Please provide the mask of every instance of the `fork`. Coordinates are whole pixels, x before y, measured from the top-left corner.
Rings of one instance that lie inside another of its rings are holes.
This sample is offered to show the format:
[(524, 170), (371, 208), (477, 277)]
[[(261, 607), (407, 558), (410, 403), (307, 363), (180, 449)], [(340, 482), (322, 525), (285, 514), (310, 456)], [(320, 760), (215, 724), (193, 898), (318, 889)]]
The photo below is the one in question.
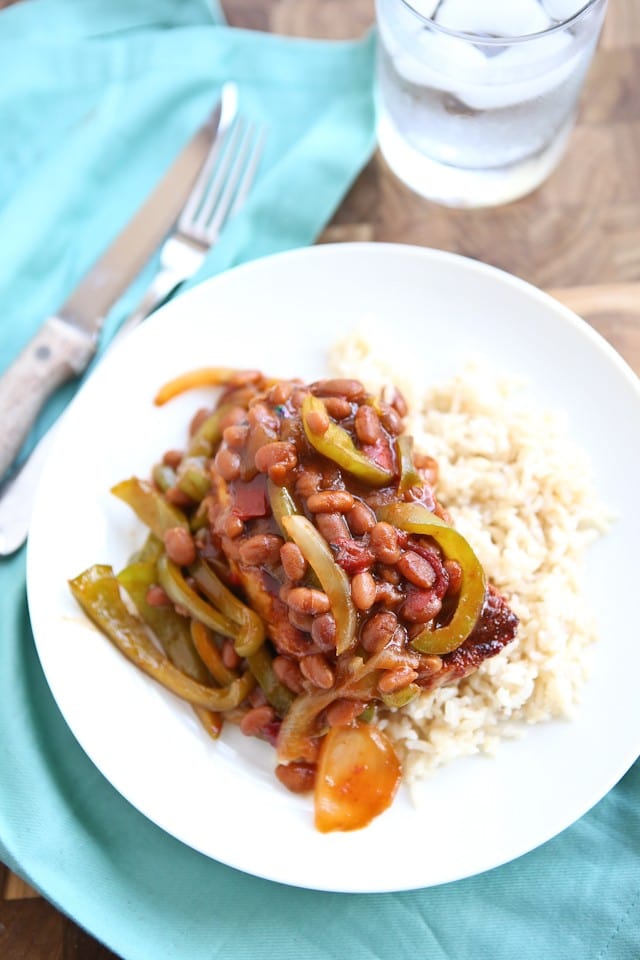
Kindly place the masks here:
[[(164, 242), (160, 251), (160, 268), (136, 309), (120, 326), (107, 348), (118, 342), (170, 297), (180, 285), (197, 271), (225, 225), (241, 208), (255, 179), (265, 142), (265, 129), (238, 114), (238, 93), (236, 85), (229, 83), (223, 88), (221, 113), (218, 134), (173, 232)], [(0, 556), (8, 556), (20, 548), (27, 537), (36, 488), (55, 432), (55, 424), (42, 438), (22, 465), (0, 485)]]

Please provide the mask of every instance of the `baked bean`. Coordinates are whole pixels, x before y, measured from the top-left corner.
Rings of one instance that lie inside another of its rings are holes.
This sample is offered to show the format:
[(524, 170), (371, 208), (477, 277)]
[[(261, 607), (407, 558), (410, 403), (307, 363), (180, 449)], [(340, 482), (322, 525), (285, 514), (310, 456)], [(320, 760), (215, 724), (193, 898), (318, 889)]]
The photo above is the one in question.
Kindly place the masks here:
[(302, 693), (304, 689), (302, 675), (298, 664), (293, 660), (288, 657), (282, 656), (276, 656), (273, 660), (272, 665), (274, 672), (281, 683), (295, 693)]
[(369, 571), (363, 571), (354, 575), (351, 584), (351, 595), (354, 603), (357, 608), (362, 611), (369, 610), (376, 600), (376, 583), (373, 577)]
[(248, 566), (260, 566), (265, 564), (276, 565), (280, 558), (280, 549), (283, 544), (282, 538), (273, 534), (256, 534), (239, 545), (239, 558), (241, 563)]
[(349, 511), (354, 503), (354, 498), (352, 494), (347, 491), (341, 490), (323, 490), (311, 495), (307, 501), (307, 506), (310, 512), (315, 513), (345, 513)]
[(322, 480), (322, 474), (318, 471), (310, 469), (305, 469), (299, 476), (296, 481), (295, 488), (298, 495), (302, 497), (307, 498), (317, 492), (320, 487)]
[(349, 511), (346, 518), (352, 533), (360, 537), (372, 529), (376, 522), (375, 514), (368, 505), (361, 501), (356, 501), (353, 506)]
[(334, 617), (331, 613), (327, 613), (318, 616), (313, 619), (311, 630), (311, 635), (314, 642), (321, 652), (328, 652), (335, 649), (335, 641), (337, 629)]
[(404, 596), (401, 590), (393, 584), (386, 581), (376, 583), (376, 602), (380, 603), (385, 606), (394, 606), (401, 602)]
[(196, 547), (191, 533), (187, 530), (181, 527), (176, 526), (168, 529), (164, 532), (163, 540), (168, 557), (179, 566), (187, 566), (195, 562), (196, 558)]
[(403, 430), (403, 424), (401, 416), (393, 407), (383, 402), (380, 406), (380, 420), (389, 433), (398, 436)]
[(408, 666), (403, 666), (396, 668), (384, 671), (378, 682), (378, 688), (381, 693), (390, 693), (402, 689), (410, 684), (417, 678), (418, 674), (415, 670)]
[(167, 488), (164, 492), (165, 499), (170, 503), (175, 506), (183, 508), (192, 506), (194, 501), (177, 486)]
[(407, 580), (418, 587), (429, 588), (434, 585), (436, 578), (436, 574), (431, 564), (426, 559), (415, 552), (410, 550), (405, 552), (397, 562), (397, 568)]
[(392, 585), (399, 586), (403, 579), (401, 573), (395, 567), (382, 564), (377, 564), (376, 572), (381, 580)]
[(370, 533), (370, 548), (376, 559), (384, 563), (394, 564), (399, 560), (401, 553), (396, 529), (389, 523), (382, 521), (375, 524)]
[(363, 444), (375, 444), (378, 439), (382, 434), (381, 424), (378, 415), (373, 407), (365, 403), (358, 407), (354, 420), (354, 427), (358, 440)]
[(343, 515), (339, 513), (320, 513), (315, 516), (315, 521), (318, 528), (323, 537), (331, 544), (343, 539), (349, 538), (350, 532), (345, 519)]
[(462, 583), (462, 568), (458, 562), (454, 560), (445, 560), (444, 567), (448, 575), (449, 579), (447, 590), (447, 594), (457, 594), (460, 590)]
[(393, 636), (398, 626), (398, 621), (396, 615), (388, 611), (381, 611), (376, 613), (365, 622), (362, 628), (360, 639), (363, 647), (369, 653), (376, 653), (383, 649)]
[(154, 584), (147, 591), (145, 599), (149, 605), (155, 607), (170, 606), (172, 602), (164, 590), (160, 585)]
[(256, 469), (263, 473), (270, 472), (273, 467), (277, 466), (281, 466), (288, 470), (293, 469), (297, 464), (297, 454), (295, 446), (289, 442), (275, 441), (261, 446), (256, 452), (254, 457)]
[(275, 774), (284, 787), (294, 793), (305, 793), (311, 791), (314, 786), (316, 775), (316, 768), (314, 765), (301, 762), (293, 762), (288, 764), (278, 764), (275, 768)]
[(267, 704), (267, 700), (263, 690), (258, 685), (248, 694), (247, 700), (252, 707), (258, 707)]
[(234, 670), (239, 666), (241, 659), (236, 651), (232, 641), (228, 638), (223, 641), (221, 649), (221, 658), (225, 666), (229, 669)]
[(219, 428), (222, 433), (229, 427), (241, 424), (245, 424), (247, 414), (246, 409), (242, 406), (234, 406), (223, 414), (220, 419)]
[(248, 422), (250, 428), (259, 425), (265, 428), (269, 431), (277, 432), (279, 424), (277, 418), (269, 408), (263, 402), (257, 402), (250, 405), (246, 415)]
[(314, 615), (327, 613), (330, 608), (330, 603), (327, 594), (322, 591), (313, 588), (305, 587), (294, 587), (288, 594), (286, 602), (292, 608), (300, 613)]
[(234, 450), (238, 450), (243, 448), (246, 442), (249, 431), (248, 424), (235, 424), (226, 428), (223, 433), (223, 439), (226, 445)]
[(284, 572), (288, 579), (292, 581), (298, 581), (304, 578), (307, 568), (307, 562), (299, 547), (294, 542), (285, 542), (280, 549), (280, 558)]
[(211, 414), (211, 410), (208, 408), (201, 408), (196, 411), (191, 420), (189, 426), (189, 435), (192, 436), (196, 433), (198, 429), (208, 418)]
[(345, 698), (338, 698), (326, 709), (325, 716), (328, 727), (347, 726), (354, 722), (362, 712), (365, 706), (363, 702), (349, 700)]
[(326, 410), (312, 410), (306, 415), (305, 420), (308, 427), (313, 434), (320, 436), (324, 435), (328, 430), (330, 423), (330, 419)]
[(391, 396), (389, 400), (390, 405), (396, 410), (401, 417), (406, 417), (408, 410), (408, 406), (403, 394), (398, 388), (394, 386), (391, 392)]
[(326, 397), (324, 400), (325, 407), (329, 415), (336, 420), (344, 419), (350, 416), (352, 412), (352, 407), (350, 402), (343, 397)]
[(222, 532), (230, 539), (234, 539), (243, 534), (244, 530), (244, 523), (240, 518), (233, 514), (229, 514), (224, 519), (222, 525)]
[(302, 613), (290, 607), (289, 612), (289, 620), (292, 625), (298, 629), (306, 633), (310, 633), (314, 619), (310, 614)]
[(430, 485), (435, 486), (438, 480), (438, 465), (436, 460), (425, 454), (414, 452), (414, 464), (424, 478)]
[(303, 676), (311, 683), (315, 686), (321, 689), (331, 689), (334, 682), (334, 675), (333, 671), (322, 654), (311, 654), (301, 659), (299, 665)]
[(420, 676), (430, 676), (438, 672), (442, 669), (443, 663), (442, 658), (437, 655), (432, 655), (424, 656), (420, 656), (419, 669)]
[(180, 464), (183, 458), (183, 451), (172, 449), (165, 452), (162, 459), (163, 464), (170, 467), (175, 470)]
[(400, 611), (401, 616), (406, 620), (412, 623), (425, 623), (434, 618), (440, 611), (442, 607), (441, 601), (436, 595), (433, 590), (414, 589), (410, 589)]
[(241, 466), (241, 460), (239, 454), (223, 445), (218, 451), (214, 459), (214, 467), (216, 471), (224, 480), (229, 482), (237, 479), (240, 474)]
[(361, 382), (355, 379), (337, 378), (320, 381), (314, 385), (313, 392), (321, 396), (335, 396), (342, 397), (348, 400), (355, 400), (364, 396), (365, 392), (364, 388)]
[(299, 410), (301, 408), (304, 401), (309, 392), (306, 388), (298, 388), (293, 391), (290, 397), (290, 401), (291, 405), (295, 410)]
[(285, 404), (290, 397), (294, 389), (292, 383), (285, 381), (280, 381), (271, 387), (267, 395), (269, 402), (276, 406)]
[(275, 712), (271, 706), (264, 704), (249, 710), (242, 718), (240, 722), (240, 728), (243, 734), (250, 736), (260, 736), (268, 724), (272, 723), (275, 718)]

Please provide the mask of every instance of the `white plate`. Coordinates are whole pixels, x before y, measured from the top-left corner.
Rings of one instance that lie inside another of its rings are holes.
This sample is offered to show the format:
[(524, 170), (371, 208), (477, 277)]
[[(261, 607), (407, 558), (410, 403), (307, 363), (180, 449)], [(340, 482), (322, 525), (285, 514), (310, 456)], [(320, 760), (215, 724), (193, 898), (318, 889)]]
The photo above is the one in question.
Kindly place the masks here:
[[(293, 885), (332, 891), (370, 892), (408, 889), (443, 883), (484, 871), (527, 852), (567, 827), (604, 796), (634, 761), (640, 746), (637, 688), (640, 654), (634, 610), (637, 582), (640, 393), (637, 379), (612, 348), (572, 313), (523, 282), (479, 263), (444, 253), (397, 245), (356, 244), (318, 247), (275, 256), (237, 268), (194, 289), (161, 310), (105, 358), (69, 408), (45, 470), (34, 514), (28, 554), (29, 605), (39, 654), (52, 691), (69, 726), (90, 758), (122, 795), (160, 827), (202, 853), (250, 873)], [(258, 367), (274, 375), (313, 378), (324, 373), (327, 347), (364, 318), (387, 337), (389, 358), (426, 383), (458, 370), (467, 352), (485, 352), (501, 368), (529, 378), (535, 395), (547, 406), (567, 409), (573, 434), (593, 457), (599, 490), (619, 517), (612, 532), (592, 550), (588, 572), (590, 595), (601, 629), (594, 674), (576, 720), (531, 728), (523, 740), (505, 744), (495, 759), (470, 758), (454, 762), (431, 778), (419, 810), (402, 791), (390, 810), (361, 832), (321, 835), (313, 829), (311, 800), (290, 794), (274, 779), (272, 749), (229, 728), (216, 745), (201, 731), (190, 709), (136, 670), (78, 612), (65, 581), (96, 561), (121, 566), (144, 534), (127, 508), (108, 493), (111, 484), (134, 473), (145, 474), (164, 449), (180, 445), (190, 414), (203, 403), (203, 395), (188, 394), (159, 409), (151, 403), (158, 385), (180, 372), (206, 363)]]

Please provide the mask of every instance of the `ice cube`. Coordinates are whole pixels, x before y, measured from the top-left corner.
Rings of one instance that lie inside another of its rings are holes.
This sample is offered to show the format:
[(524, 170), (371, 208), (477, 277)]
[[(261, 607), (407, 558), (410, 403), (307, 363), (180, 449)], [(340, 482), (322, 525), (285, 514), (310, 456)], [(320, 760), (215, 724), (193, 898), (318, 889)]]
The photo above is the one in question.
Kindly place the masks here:
[(585, 0), (541, 0), (543, 6), (549, 17), (555, 21), (561, 22), (570, 18), (580, 11), (585, 5)]
[(484, 81), (488, 60), (472, 43), (424, 28), (417, 34), (415, 43), (400, 50), (396, 49), (393, 55), (395, 68), (409, 82), (451, 92), (456, 85), (466, 82), (473, 85)]
[(523, 36), (543, 31), (551, 25), (550, 17), (537, 0), (445, 0), (438, 10), (434, 22), (449, 29), (461, 32), (502, 37)]

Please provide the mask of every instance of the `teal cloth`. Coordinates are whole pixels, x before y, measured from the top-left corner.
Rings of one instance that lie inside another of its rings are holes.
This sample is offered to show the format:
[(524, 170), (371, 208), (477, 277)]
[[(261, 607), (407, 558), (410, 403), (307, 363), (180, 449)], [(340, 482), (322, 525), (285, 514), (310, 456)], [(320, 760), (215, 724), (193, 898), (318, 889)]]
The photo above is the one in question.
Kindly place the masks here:
[[(159, 830), (116, 793), (82, 752), (57, 710), (39, 665), (26, 613), (24, 552), (0, 565), (0, 857), (61, 909), (127, 960), (245, 960), (273, 956), (303, 960), (515, 960), (639, 960), (640, 770), (638, 763), (592, 811), (554, 840), (514, 862), (483, 875), (434, 889), (385, 895), (338, 895), (300, 890), (250, 877), (199, 855)], [(239, 82), (243, 108), (270, 123), (269, 143), (259, 181), (249, 203), (209, 257), (200, 278), (263, 254), (312, 242), (373, 150), (372, 39), (340, 44), (298, 41), (229, 29), (218, 11), (194, 0), (31, 0), (0, 13), (0, 298), (0, 367), (6, 366), (46, 315), (55, 309), (207, 112), (214, 92), (228, 77)], [(135, 304), (153, 269), (152, 265), (111, 312), (104, 340)], [(413, 851), (383, 851), (386, 855), (429, 857), (429, 833), (441, 825), (427, 824)], [(33, 435), (41, 431), (70, 396), (70, 388), (49, 405)]]

